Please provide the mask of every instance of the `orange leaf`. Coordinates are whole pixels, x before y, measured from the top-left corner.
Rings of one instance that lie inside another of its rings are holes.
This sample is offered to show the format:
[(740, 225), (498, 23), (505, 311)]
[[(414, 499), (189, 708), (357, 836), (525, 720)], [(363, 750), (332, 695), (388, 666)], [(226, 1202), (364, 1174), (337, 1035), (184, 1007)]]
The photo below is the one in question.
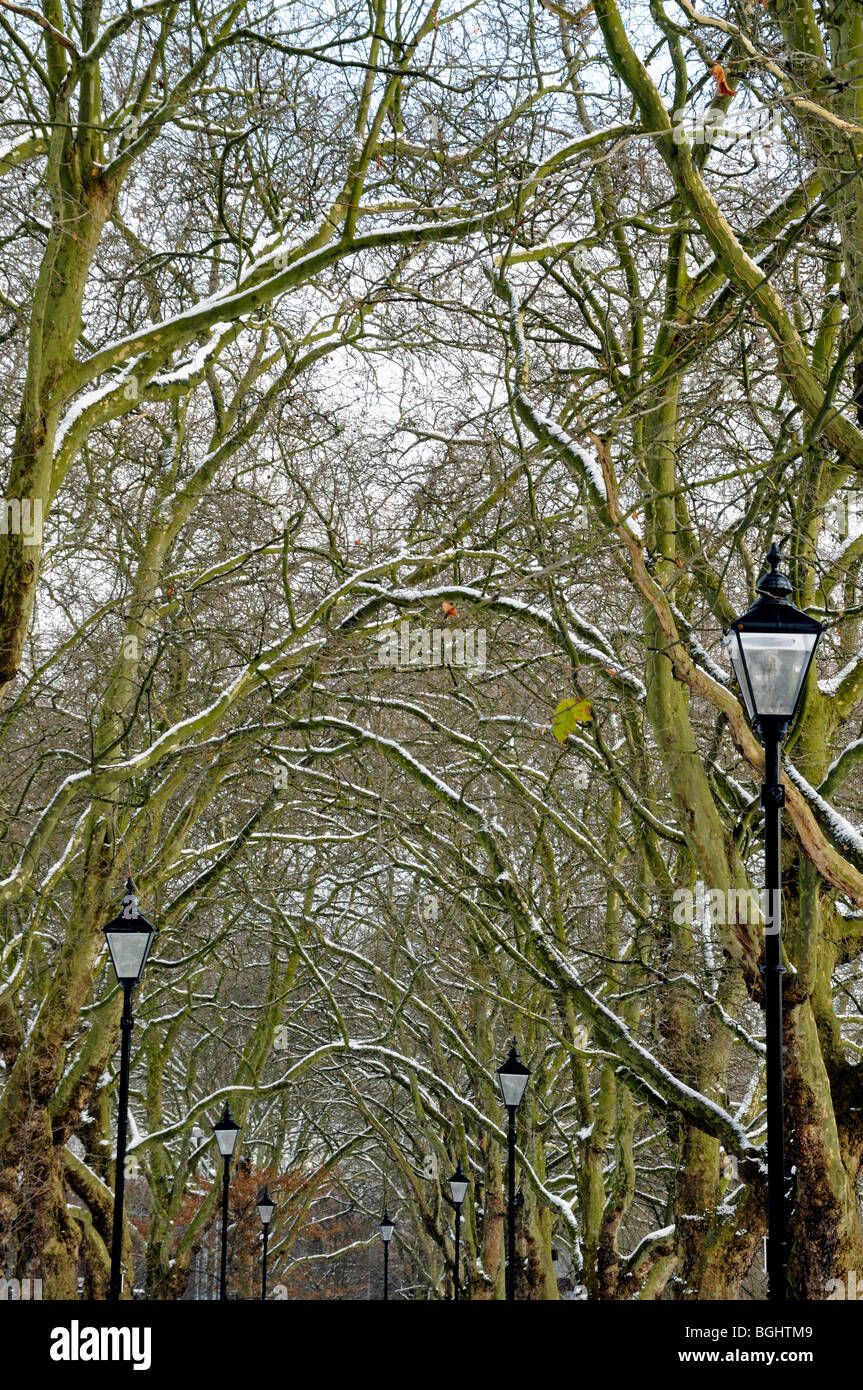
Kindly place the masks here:
[(736, 96), (736, 89), (731, 89), (728, 84), (725, 68), (717, 61), (710, 70), (717, 84), (717, 96)]
[(456, 606), (450, 602), (444, 601), (441, 605), (442, 610), (447, 618), (452, 617), (458, 617), (458, 610)]

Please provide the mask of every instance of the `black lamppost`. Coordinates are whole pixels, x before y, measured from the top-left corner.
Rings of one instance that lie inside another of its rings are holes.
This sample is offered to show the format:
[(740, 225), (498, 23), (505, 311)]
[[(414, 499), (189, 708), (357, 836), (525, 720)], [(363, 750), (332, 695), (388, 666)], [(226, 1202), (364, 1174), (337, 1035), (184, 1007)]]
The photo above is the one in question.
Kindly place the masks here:
[(227, 1245), (230, 1168), (230, 1162), (234, 1152), (239, 1135), (240, 1127), (231, 1116), (230, 1105), (226, 1102), (223, 1114), (218, 1123), (212, 1127), (223, 1162), (223, 1181), (219, 1301), (226, 1301)]
[(766, 1025), (767, 1145), (768, 1181), (768, 1233), (767, 1266), (770, 1301), (785, 1302), (787, 1261), (785, 1215), (782, 981), (781, 918), (781, 810), (786, 801), (781, 779), (781, 747), (791, 724), (824, 626), (788, 601), (793, 588), (785, 575), (778, 571), (783, 558), (774, 541), (766, 558), (769, 568), (755, 586), (760, 597), (742, 617), (733, 621), (723, 639), (751, 722), (765, 747), (765, 769), (761, 795), (765, 824), (765, 886), (766, 892), (764, 974)]
[(496, 1073), (501, 1096), (508, 1113), (508, 1206), (506, 1292), (507, 1301), (515, 1301), (515, 1163), (516, 1141), (515, 1116), (523, 1097), (531, 1072), (520, 1060), (514, 1037), (509, 1055)]
[(454, 1302), (459, 1300), (459, 1266), (461, 1209), (469, 1183), (469, 1178), (463, 1173), (459, 1159), (455, 1172), (448, 1180), (451, 1199), (455, 1209), (454, 1283)]
[(388, 1251), (394, 1228), (394, 1221), (389, 1216), (385, 1205), (385, 1210), (379, 1226), (381, 1237), (384, 1244), (384, 1274), (383, 1301), (388, 1301)]
[(262, 1286), (261, 1301), (266, 1301), (267, 1283), (267, 1263), (268, 1233), (275, 1206), (266, 1185), (258, 1200), (257, 1207), (262, 1226), (263, 1234)]
[(112, 1231), (109, 1301), (119, 1301), (122, 1287), (122, 1249), (126, 1147), (131, 1043), (131, 1036), (134, 1025), (131, 1003), (133, 989), (140, 980), (158, 930), (140, 914), (133, 881), (127, 878), (121, 913), (103, 928), (114, 971), (123, 992), (123, 1008), (121, 1020), (121, 1057), (114, 1201)]

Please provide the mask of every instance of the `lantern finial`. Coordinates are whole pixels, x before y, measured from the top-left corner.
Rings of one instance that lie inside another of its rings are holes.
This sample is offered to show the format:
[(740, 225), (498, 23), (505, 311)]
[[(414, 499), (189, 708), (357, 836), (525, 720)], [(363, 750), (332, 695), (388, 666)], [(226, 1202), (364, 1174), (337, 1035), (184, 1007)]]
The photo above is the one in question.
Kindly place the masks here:
[(779, 566), (783, 563), (783, 556), (774, 540), (766, 557), (767, 563), (770, 567), (769, 571), (760, 577), (756, 587), (758, 593), (779, 601), (786, 601), (792, 592), (792, 586), (786, 575), (779, 570)]

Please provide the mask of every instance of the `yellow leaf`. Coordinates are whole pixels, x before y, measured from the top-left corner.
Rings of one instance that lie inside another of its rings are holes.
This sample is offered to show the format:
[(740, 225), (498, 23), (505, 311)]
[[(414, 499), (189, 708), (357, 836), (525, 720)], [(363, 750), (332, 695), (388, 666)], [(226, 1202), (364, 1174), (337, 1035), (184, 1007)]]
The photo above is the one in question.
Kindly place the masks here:
[(591, 706), (588, 700), (567, 699), (560, 702), (555, 710), (552, 722), (552, 731), (555, 738), (562, 744), (570, 734), (574, 733), (579, 723), (590, 722), (592, 718)]

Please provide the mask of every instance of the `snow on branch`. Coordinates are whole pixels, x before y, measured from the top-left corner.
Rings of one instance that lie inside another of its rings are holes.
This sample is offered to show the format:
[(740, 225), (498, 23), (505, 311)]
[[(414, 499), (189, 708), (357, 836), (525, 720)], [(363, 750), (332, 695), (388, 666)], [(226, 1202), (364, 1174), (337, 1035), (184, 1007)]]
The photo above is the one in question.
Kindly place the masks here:
[(830, 805), (808, 782), (789, 760), (784, 759), (783, 768), (789, 779), (812, 807), (834, 841), (844, 853), (863, 857), (863, 834)]
[(527, 385), (528, 355), (524, 336), (521, 306), (517, 293), (492, 263), (484, 268), (495, 292), (506, 305), (511, 339), (515, 355), (514, 401), (519, 416), (536, 438), (559, 454), (577, 478), (584, 483), (595, 506), (600, 507), (607, 505), (608, 495), (604, 476), (600, 466), (567, 432), (530, 402), (524, 389)]

